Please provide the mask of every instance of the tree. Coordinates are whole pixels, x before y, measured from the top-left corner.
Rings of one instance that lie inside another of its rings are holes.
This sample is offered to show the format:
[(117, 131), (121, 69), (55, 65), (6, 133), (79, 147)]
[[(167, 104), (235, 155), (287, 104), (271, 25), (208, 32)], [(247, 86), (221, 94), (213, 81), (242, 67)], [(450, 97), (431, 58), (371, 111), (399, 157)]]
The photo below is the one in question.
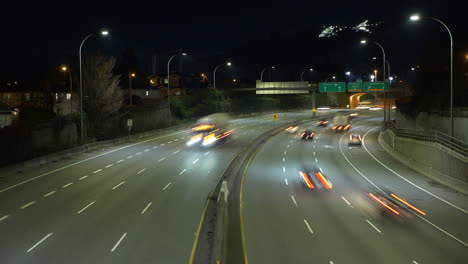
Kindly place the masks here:
[(118, 126), (118, 120), (116, 121), (117, 114), (121, 108), (123, 99), (123, 92), (120, 86), (120, 76), (113, 73), (115, 62), (115, 58), (97, 54), (85, 58), (83, 69), (83, 90), (84, 88), (83, 107), (89, 123), (89, 127), (88, 131), (98, 139), (103, 139), (111, 137), (110, 133)]

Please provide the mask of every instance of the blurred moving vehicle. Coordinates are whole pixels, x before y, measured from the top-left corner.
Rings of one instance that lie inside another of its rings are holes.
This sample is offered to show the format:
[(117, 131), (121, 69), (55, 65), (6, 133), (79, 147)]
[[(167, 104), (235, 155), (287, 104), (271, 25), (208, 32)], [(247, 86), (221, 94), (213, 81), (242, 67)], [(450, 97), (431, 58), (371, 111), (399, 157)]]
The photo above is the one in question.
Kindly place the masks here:
[(307, 169), (299, 171), (299, 176), (301, 180), (305, 185), (307, 188), (312, 189), (332, 189), (333, 187), (331, 183), (324, 175), (319, 169), (315, 168), (314, 170), (307, 170)]
[(339, 114), (337, 114), (334, 118), (333, 123), (332, 130), (339, 131), (348, 131), (350, 128), (351, 127), (349, 115)]
[(289, 133), (296, 133), (299, 128), (299, 126), (295, 124), (293, 124), (284, 130), (286, 131), (284, 132)]
[(306, 131), (302, 132), (300, 136), (301, 136), (301, 140), (313, 140), (315, 133), (310, 130), (304, 130)]
[(362, 145), (362, 140), (361, 135), (357, 134), (350, 134), (349, 136), (348, 145)]
[(227, 129), (230, 119), (228, 114), (224, 113), (216, 113), (204, 117), (200, 119), (192, 126), (190, 140), (185, 144), (188, 146), (200, 145), (203, 146), (211, 146), (225, 141), (234, 131)]
[(329, 121), (325, 119), (321, 119), (315, 124), (318, 126), (324, 126), (326, 127), (328, 125)]

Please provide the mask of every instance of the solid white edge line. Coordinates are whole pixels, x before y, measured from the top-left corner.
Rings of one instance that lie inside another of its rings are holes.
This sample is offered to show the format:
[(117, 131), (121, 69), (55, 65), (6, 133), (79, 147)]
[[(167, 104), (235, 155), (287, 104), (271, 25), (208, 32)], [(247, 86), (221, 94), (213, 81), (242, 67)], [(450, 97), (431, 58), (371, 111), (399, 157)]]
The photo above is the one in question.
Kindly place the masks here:
[(143, 168), (143, 169), (136, 173), (139, 174), (145, 171), (146, 169), (147, 168)]
[(186, 172), (186, 169), (185, 169), (178, 174), (181, 175), (185, 172)]
[(143, 210), (141, 213), (142, 214), (144, 214), (148, 208), (152, 205), (152, 202), (150, 202)]
[(102, 169), (99, 169), (93, 172), (94, 174), (98, 173), (102, 171)]
[(375, 229), (378, 233), (383, 234), (375, 225), (368, 220), (366, 218), (366, 222)]
[(445, 234), (449, 236), (460, 243), (466, 247), (468, 247), (468, 244), (454, 236), (449, 233), (443, 229), (434, 224), (425, 218), (419, 215), (415, 215), (418, 217), (434, 227)]
[(86, 175), (84, 176), (79, 178), (79, 180), (82, 180), (88, 177), (88, 175)]
[(47, 235), (34, 245), (29, 249), (28, 248), (27, 253), (29, 253), (31, 251), (44, 241), (52, 235), (54, 233), (50, 233)]
[(346, 203), (350, 206), (353, 206), (351, 204), (345, 197), (341, 196), (341, 197), (345, 202)]
[(291, 198), (292, 200), (295, 205), (295, 206), (299, 206), (298, 205), (293, 195), (291, 195)]
[(111, 252), (114, 252), (117, 247), (118, 247), (122, 240), (126, 237), (127, 233), (124, 233), (114, 246), (111, 250)]
[(315, 234), (314, 233), (306, 219), (304, 219), (304, 222), (308, 229), (311, 234)]
[(171, 182), (169, 182), (163, 189), (164, 192), (171, 184)]
[(122, 181), (122, 182), (112, 188), (112, 190), (116, 189), (117, 188), (126, 182), (124, 181)]
[(368, 133), (377, 128), (379, 127), (374, 127), (374, 128), (365, 133), (362, 140), (363, 146), (366, 151), (371, 157), (388, 170), (394, 174), (412, 185), (417, 188), (426, 193), (443, 202), (461, 211), (466, 214), (468, 214), (468, 210), (466, 210), (436, 195), (429, 191), (428, 191), (421, 187), (404, 177), (399, 174), (392, 169), (387, 166), (375, 157), (367, 148), (365, 144), (365, 139)]
[(0, 218), (0, 222), (4, 220), (10, 216), (8, 215), (6, 215)]
[(24, 205), (19, 208), (24, 209), (30, 206), (35, 203), (37, 202), (35, 201), (31, 201), (33, 202), (29, 202), (29, 203)]
[(42, 196), (44, 197), (44, 198), (49, 196), (55, 193), (56, 193), (55, 189), (54, 191), (52, 191)]
[(63, 186), (61, 187), (64, 188), (65, 188), (73, 184), (73, 182), (67, 184)]
[(105, 167), (106, 168), (108, 168), (113, 166), (115, 164), (110, 164)]
[(79, 214), (85, 210), (96, 202), (96, 200), (92, 202), (83, 208), (79, 211), (76, 213)]

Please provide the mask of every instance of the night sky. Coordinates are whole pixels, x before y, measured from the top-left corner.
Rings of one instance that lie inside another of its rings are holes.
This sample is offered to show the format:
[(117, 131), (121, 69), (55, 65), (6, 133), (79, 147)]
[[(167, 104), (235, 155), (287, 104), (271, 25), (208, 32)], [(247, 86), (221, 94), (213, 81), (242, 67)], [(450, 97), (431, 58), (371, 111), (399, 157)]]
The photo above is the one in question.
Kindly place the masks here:
[[(78, 46), (85, 36), (106, 27), (110, 32), (109, 38), (95, 37), (85, 43), (84, 53), (99, 51), (105, 54), (119, 57), (125, 48), (135, 48), (142, 72), (151, 73), (151, 56), (157, 52), (159, 73), (164, 73), (168, 57), (182, 48), (190, 55), (183, 61), (186, 73), (206, 72), (210, 75), (215, 65), (229, 59), (233, 62), (233, 68), (220, 72), (220, 78), (238, 78), (242, 80), (257, 80), (261, 69), (267, 65), (276, 65), (273, 75), (276, 80), (298, 80), (301, 70), (311, 67), (320, 69), (320, 65), (335, 64), (341, 69), (353, 72), (367, 71), (373, 67), (368, 63), (373, 56), (380, 56), (380, 51), (374, 46), (363, 47), (358, 43), (361, 38), (378, 41), (385, 47), (393, 73), (404, 74), (411, 67), (426, 61), (430, 55), (434, 62), (449, 63), (449, 38), (444, 28), (435, 22), (428, 20), (412, 23), (408, 19), (409, 15), (416, 12), (424, 16), (432, 16), (445, 21), (452, 31), (455, 43), (455, 55), (460, 57), (468, 51), (468, 34), (467, 5), (459, 1), (432, 1), (428, 3), (385, 1), (282, 1), (278, 3), (258, 3), (234, 1), (200, 2), (173, 2), (169, 4), (153, 1), (149, 3), (132, 1), (125, 5), (115, 2), (103, 4), (70, 1), (54, 4), (4, 5), (0, 19), (2, 36), (0, 46), (0, 83), (16, 80), (43, 79), (62, 63), (76, 65), (78, 60)], [(372, 23), (381, 22), (373, 34), (348, 32), (332, 38), (317, 38), (323, 26), (333, 25), (354, 26), (367, 19)]]

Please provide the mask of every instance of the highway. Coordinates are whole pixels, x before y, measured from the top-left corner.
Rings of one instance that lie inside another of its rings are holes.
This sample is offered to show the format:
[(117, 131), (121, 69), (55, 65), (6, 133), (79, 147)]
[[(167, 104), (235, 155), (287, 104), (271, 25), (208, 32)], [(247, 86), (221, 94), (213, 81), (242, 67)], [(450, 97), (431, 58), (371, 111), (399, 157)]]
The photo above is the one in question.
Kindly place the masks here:
[[(265, 143), (254, 157), (246, 173), (242, 191), (242, 225), (241, 231), (245, 241), (244, 256), (249, 263), (403, 263), (468, 263), (468, 197), (434, 182), (392, 158), (378, 145), (377, 138), (381, 122), (381, 111), (362, 111), (360, 116), (354, 119), (350, 132), (335, 132), (328, 128), (315, 126), (315, 121), (300, 126), (298, 133), (309, 127), (316, 132), (314, 140), (302, 142), (298, 136), (282, 132)], [(363, 195), (384, 186), (390, 187), (427, 215), (414, 214), (411, 219), (401, 222), (385, 216), (370, 214), (361, 206)], [(308, 189), (299, 177), (299, 170), (318, 168), (332, 184), (332, 189)], [(360, 133), (363, 137), (363, 146), (348, 146), (348, 133)]]
[(214, 148), (192, 148), (186, 146), (188, 129), (164, 133), (129, 144), (117, 146), (73, 156), (67, 159), (41, 166), (24, 169), (17, 167), (0, 169), (0, 263), (161, 263), (188, 263), (205, 201), (231, 159), (257, 136), (274, 127), (311, 116), (310, 110), (294, 113), (280, 113), (278, 121), (272, 121), (271, 114), (233, 120), (231, 126), (235, 131), (228, 141)]

